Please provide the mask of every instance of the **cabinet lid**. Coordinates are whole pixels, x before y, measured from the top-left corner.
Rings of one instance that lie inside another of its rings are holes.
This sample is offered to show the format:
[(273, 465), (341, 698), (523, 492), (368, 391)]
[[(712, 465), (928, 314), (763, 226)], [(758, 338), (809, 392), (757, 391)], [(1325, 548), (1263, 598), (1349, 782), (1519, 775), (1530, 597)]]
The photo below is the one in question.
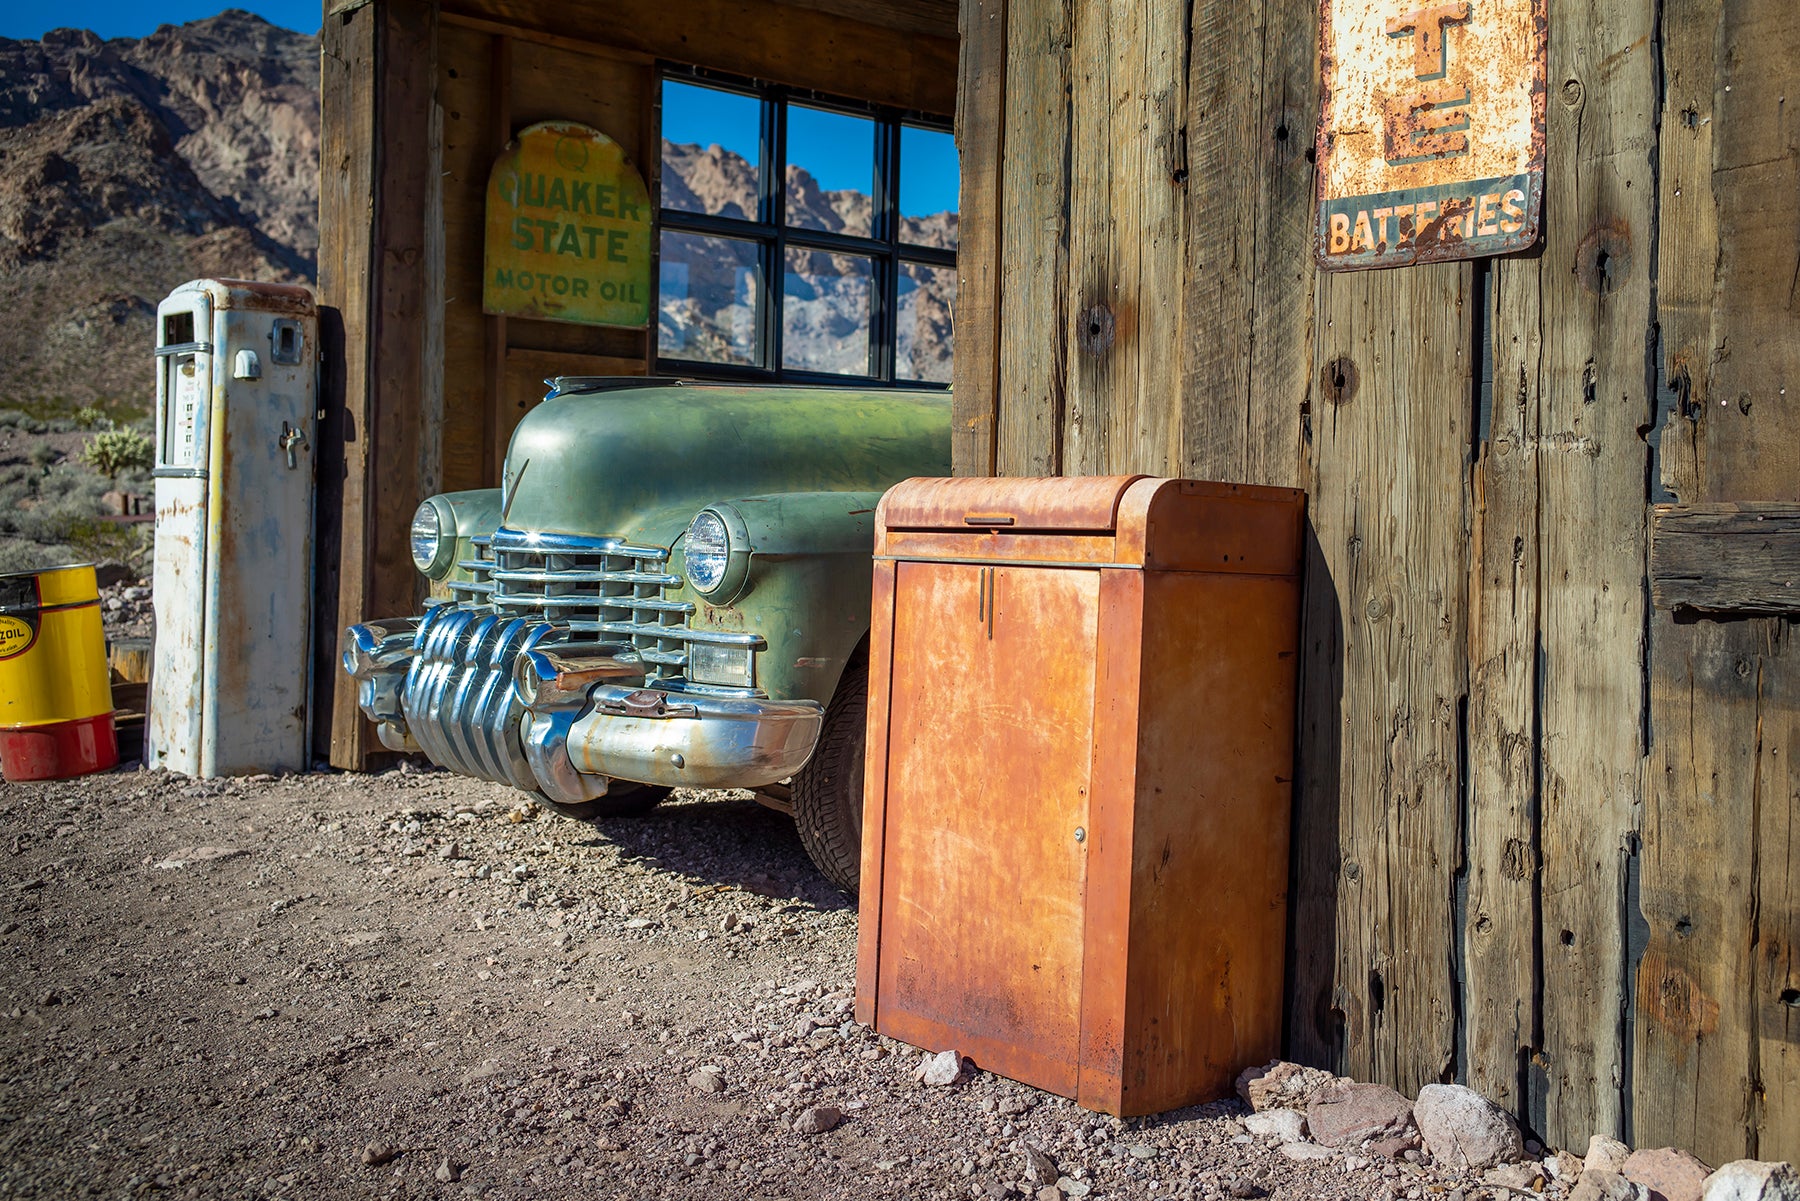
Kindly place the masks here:
[(891, 530), (959, 531), (1005, 530), (1107, 533), (1116, 530), (1120, 503), (1130, 485), (1146, 476), (1140, 475), (1030, 478), (914, 478), (899, 483), (888, 492), (881, 503), (877, 524)]

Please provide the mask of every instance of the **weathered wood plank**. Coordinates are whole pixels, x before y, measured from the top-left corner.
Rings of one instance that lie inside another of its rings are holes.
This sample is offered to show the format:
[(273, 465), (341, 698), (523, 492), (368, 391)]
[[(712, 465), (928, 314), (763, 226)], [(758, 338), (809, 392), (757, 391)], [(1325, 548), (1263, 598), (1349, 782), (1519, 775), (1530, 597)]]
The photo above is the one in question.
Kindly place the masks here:
[(1754, 953), (1751, 986), (1752, 1022), (1756, 1037), (1755, 1076), (1760, 1086), (1754, 1097), (1749, 1147), (1756, 1157), (1800, 1162), (1800, 802), (1800, 766), (1794, 761), (1800, 751), (1800, 655), (1790, 622), (1757, 621), (1772, 652), (1763, 658), (1754, 836), (1756, 894), (1750, 943)]
[(1652, 598), (1659, 609), (1687, 608), (1712, 612), (1782, 614), (1800, 612), (1800, 503), (1744, 505), (1722, 504), (1687, 506), (1661, 505), (1652, 508), (1651, 576)]
[(1657, 656), (1652, 685), (1654, 740), (1643, 834), (1641, 908), (1649, 939), (1637, 970), (1633, 1121), (1637, 1140), (1681, 1145), (1715, 1165), (1751, 1153), (1754, 1037), (1747, 1020), (1754, 976), (1750, 941), (1757, 834), (1753, 803), (1757, 790), (1760, 693), (1764, 676), (1762, 622), (1709, 622), (1677, 627), (1671, 614), (1655, 611), (1650, 629)]
[(1621, 915), (1641, 798), (1644, 715), (1645, 431), (1653, 424), (1653, 384), (1647, 366), (1653, 342), (1651, 254), (1655, 243), (1654, 117), (1657, 105), (1654, 12), (1642, 5), (1592, 0), (1551, 7), (1548, 78), (1556, 82), (1548, 108), (1544, 248), (1536, 264), (1543, 343), (1541, 372), (1534, 385), (1540, 408), (1535, 453), (1539, 480), (1542, 666), (1539, 722), (1542, 990), (1542, 1038), (1533, 1072), (1542, 1072), (1543, 1109), (1531, 1122), (1553, 1145), (1583, 1145), (1592, 1133), (1624, 1134), (1624, 932)]
[(1528, 1114), (1525, 1067), (1536, 1044), (1541, 976), (1537, 911), (1540, 850), (1538, 828), (1540, 605), (1540, 497), (1538, 457), (1544, 360), (1538, 270), (1530, 261), (1510, 259), (1492, 265), (1489, 323), (1493, 368), (1491, 419), (1475, 467), (1475, 513), (1470, 604), (1468, 751), (1469, 794), (1466, 829), (1467, 895), (1462, 933), (1468, 1084), (1515, 1113)]
[(1010, 143), (1030, 150), (1006, 156), (1002, 169), (1001, 262), (1003, 270), (998, 327), (998, 416), (995, 453), (997, 475), (1038, 476), (1060, 474), (1062, 421), (1067, 389), (1069, 160), (1072, 114), (1069, 74), (1070, 0), (1010, 0), (1007, 16), (1005, 130)]
[[(1638, 1138), (1687, 1145), (1708, 1159), (1795, 1154), (1800, 1130), (1800, 1055), (1796, 1055), (1794, 948), (1800, 923), (1791, 859), (1796, 795), (1784, 766), (1800, 716), (1800, 663), (1790, 649), (1787, 619), (1679, 622), (1659, 612), (1652, 627), (1652, 734), (1657, 775), (1647, 810), (1642, 906), (1650, 943), (1638, 976), (1639, 1020), (1634, 1079)], [(1666, 419), (1661, 444), (1664, 484), (1688, 504), (1792, 502), (1800, 494), (1800, 461), (1770, 449), (1789, 444), (1800, 395), (1788, 392), (1800, 369), (1800, 312), (1794, 304), (1793, 264), (1800, 259), (1800, 154), (1781, 85), (1800, 49), (1800, 14), (1778, 0), (1726, 5), (1711, 1), (1664, 8), (1664, 68), (1668, 83), (1661, 127), (1659, 302), (1665, 376), (1680, 408)]]
[(1306, 133), (1316, 116), (1318, 23), (1311, 6), (1280, 0), (1246, 3), (1202, 0), (1194, 7), (1186, 134), (1188, 157), (1181, 396), (1184, 407), (1181, 456), (1185, 475), (1293, 487), (1300, 477), (1302, 429), (1312, 383), (1313, 270), (1311, 248), (1312, 170)]
[(1306, 585), (1301, 715), (1303, 739), (1297, 825), (1304, 843), (1297, 862), (1292, 1047), (1300, 1055), (1412, 1092), (1453, 1072), (1457, 999), (1451, 962), (1453, 877), (1459, 865), (1461, 707), (1466, 688), (1469, 503), (1470, 267), (1455, 264), (1320, 278), (1316, 370), (1346, 381), (1313, 415), (1308, 511), (1318, 542)]
[(369, 418), (371, 476), (362, 516), (367, 523), (365, 550), (370, 562), (369, 616), (417, 612), (425, 584), (413, 564), (408, 534), (412, 513), (423, 498), (421, 482), (427, 473), (421, 460), (428, 446), (421, 419), (442, 408), (441, 397), (425, 398), (427, 336), (430, 294), (427, 222), (430, 195), (442, 170), (430, 139), (420, 135), (430, 128), (435, 97), (436, 0), (390, 0), (377, 8), (384, 18), (380, 53), (375, 243), (371, 256), (378, 265), (373, 299), (371, 350), (372, 385)]
[[(482, 472), (483, 486), (499, 485), (511, 428), (507, 418), (505, 362), (509, 340), (508, 319), (504, 316), (484, 315), (484, 396)], [(482, 219), (478, 228), (485, 230), (486, 190), (492, 163), (512, 140), (515, 130), (512, 108), (515, 42), (511, 36), (497, 36), (492, 40), (489, 76), (488, 131), (488, 171), (481, 174)], [(479, 306), (485, 286), (484, 274), (474, 302)], [(485, 272), (485, 246), (480, 270)]]
[(458, 490), (486, 486), (491, 482), (487, 467), (486, 321), (481, 311), (483, 240), (473, 232), (484, 228), (486, 183), (493, 156), (490, 108), (494, 38), (443, 21), (440, 25), (438, 94), (444, 114), (442, 191), (445, 229), (458, 232), (445, 238), (443, 280), (444, 374), (443, 489)]
[(1007, 232), (1002, 226), (1006, 196), (1003, 183), (1004, 120), (1007, 107), (1007, 0), (962, 0), (960, 14), (962, 43), (955, 126), (960, 165), (958, 280), (954, 329), (952, 463), (956, 475), (987, 476), (995, 474), (1001, 337), (1000, 314), (1003, 299), (1000, 249)]
[(320, 239), (317, 298), (326, 311), (323, 322), (327, 353), (319, 454), (315, 677), (323, 686), (315, 690), (315, 747), (339, 767), (360, 766), (373, 737), (357, 709), (354, 682), (343, 675), (337, 658), (342, 625), (365, 610), (367, 580), (361, 512), (367, 460), (369, 254), (373, 237), (375, 100), (377, 11), (365, 9), (334, 17), (327, 0), (321, 37)]
[(1182, 236), (1186, 171), (1184, 138), (1186, 55), (1185, 8), (1172, 0), (1095, 0), (1075, 7), (1070, 60), (1073, 124), (1069, 211), (1068, 403), (1065, 408), (1063, 468), (1067, 474), (1175, 471), (1179, 453), (1179, 361), (1168, 349), (1180, 345)]
[(550, 0), (446, 0), (445, 10), (454, 15), (497, 21), (529, 31), (608, 46), (621, 51), (651, 56), (944, 116), (955, 112), (958, 46), (949, 30), (936, 37), (876, 25), (826, 12), (799, 9), (767, 0), (686, 0), (677, 8), (656, 0), (611, 0), (603, 5), (571, 5)]

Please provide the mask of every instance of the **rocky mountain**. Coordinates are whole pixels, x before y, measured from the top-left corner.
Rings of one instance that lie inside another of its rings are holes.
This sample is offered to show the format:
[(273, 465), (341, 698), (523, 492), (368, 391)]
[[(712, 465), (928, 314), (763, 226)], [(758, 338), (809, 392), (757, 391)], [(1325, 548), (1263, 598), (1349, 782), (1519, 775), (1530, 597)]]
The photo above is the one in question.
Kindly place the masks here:
[(133, 414), (145, 410), (154, 387), (151, 359), (155, 304), (175, 286), (191, 277), (226, 275), (290, 281), (311, 279), (317, 245), (318, 41), (230, 9), (214, 18), (159, 29), (145, 38), (101, 40), (89, 31), (56, 30), (39, 41), (0, 40), (0, 312), (0, 405), (51, 415), (91, 404)]
[[(747, 362), (756, 320), (748, 278), (756, 266), (743, 245), (722, 239), (687, 236), (664, 242), (658, 345), (669, 356), (727, 362)], [(865, 370), (872, 276), (866, 258), (789, 247), (784, 268), (783, 358), (788, 367), (814, 371), (859, 373)], [(903, 263), (898, 294), (898, 371), (902, 378), (948, 382), (950, 375), (955, 274), (953, 269)], [(756, 169), (740, 155), (719, 146), (663, 142), (662, 201), (665, 207), (715, 215), (754, 219), (757, 202)], [(788, 225), (865, 237), (871, 232), (872, 199), (856, 190), (823, 190), (809, 172), (790, 164), (784, 183)], [(902, 219), (902, 241), (916, 245), (954, 249), (958, 215), (946, 212)]]

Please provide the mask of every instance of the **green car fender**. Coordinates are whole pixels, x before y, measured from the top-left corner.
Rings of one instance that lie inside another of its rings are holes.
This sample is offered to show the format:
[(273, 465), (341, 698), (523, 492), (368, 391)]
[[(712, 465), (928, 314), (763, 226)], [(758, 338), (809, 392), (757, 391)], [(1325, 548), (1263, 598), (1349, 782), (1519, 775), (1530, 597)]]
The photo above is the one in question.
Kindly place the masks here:
[(746, 497), (712, 503), (705, 507), (724, 521), (730, 540), (727, 571), (711, 599), (692, 593), (697, 610), (690, 624), (694, 627), (761, 634), (768, 646), (757, 658), (757, 687), (774, 698), (830, 701), (846, 665), (864, 643), (869, 628), (875, 511), (881, 492), (795, 492)]

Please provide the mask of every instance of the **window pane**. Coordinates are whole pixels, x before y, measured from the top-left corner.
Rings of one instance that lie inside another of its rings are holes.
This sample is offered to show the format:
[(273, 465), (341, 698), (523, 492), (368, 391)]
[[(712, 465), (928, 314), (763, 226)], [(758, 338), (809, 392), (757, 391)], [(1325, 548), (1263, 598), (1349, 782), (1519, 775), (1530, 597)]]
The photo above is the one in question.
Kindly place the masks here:
[(875, 124), (869, 119), (791, 104), (787, 109), (786, 224), (868, 237), (871, 233)]
[(749, 241), (666, 231), (661, 236), (658, 353), (664, 357), (749, 366), (758, 366), (758, 312), (763, 293), (758, 244)]
[(782, 366), (793, 369), (868, 376), (873, 263), (866, 257), (825, 252), (790, 246), (786, 252)]
[(661, 203), (669, 209), (759, 220), (758, 185), (762, 128), (762, 102), (754, 97), (673, 81), (663, 82)]
[(957, 283), (956, 268), (903, 262), (898, 287), (896, 378), (904, 380), (950, 383), (952, 376), (953, 334), (953, 314)]
[(953, 250), (957, 246), (959, 163), (953, 135), (940, 131), (902, 125), (900, 137), (900, 185), (901, 241)]

